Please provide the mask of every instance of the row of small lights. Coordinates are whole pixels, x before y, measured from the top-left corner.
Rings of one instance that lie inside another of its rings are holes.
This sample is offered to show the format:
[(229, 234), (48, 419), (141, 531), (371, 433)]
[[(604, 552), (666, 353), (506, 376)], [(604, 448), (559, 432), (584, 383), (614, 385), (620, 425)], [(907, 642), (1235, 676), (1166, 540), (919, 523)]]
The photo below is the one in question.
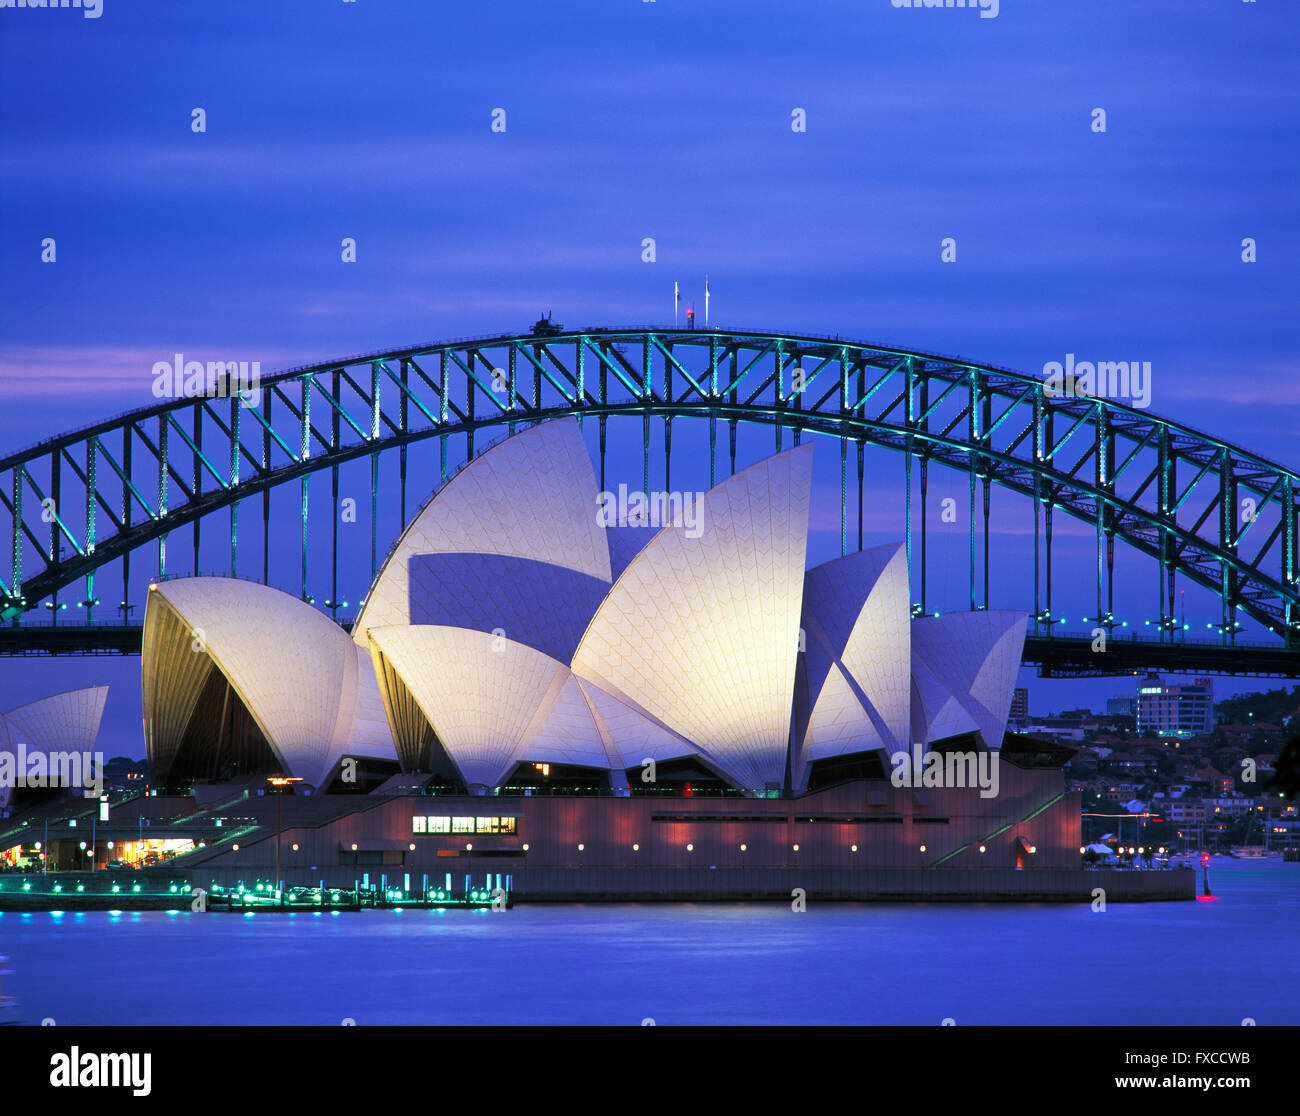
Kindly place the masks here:
[[(688, 852), (694, 852), (694, 843), (688, 843), (685, 847)], [(585, 851), (585, 843), (579, 843), (576, 847), (579, 852)], [(1036, 854), (1036, 845), (1030, 845), (1028, 849), (1029, 853)], [(982, 844), (977, 848), (980, 853), (986, 853), (986, 846)], [(631, 848), (635, 852), (639, 851), (640, 847), (639, 843), (634, 843)], [(924, 854), (927, 850), (927, 845), (919, 845), (919, 851)], [(522, 843), (522, 851), (527, 852), (530, 847), (528, 843)], [(747, 844), (742, 843), (739, 847), (741, 852), (747, 851)], [(792, 851), (798, 852), (801, 847), (797, 844), (792, 844)], [(416, 851), (416, 844), (412, 842), (408, 846), (410, 851)], [(858, 845), (854, 844), (849, 847), (855, 854), (858, 850)], [(358, 845), (354, 842), (350, 848), (354, 852), (358, 851)], [(466, 851), (472, 851), (473, 847), (472, 843), (466, 843)], [(295, 852), (299, 850), (299, 846), (296, 842), (291, 848)], [(239, 844), (234, 844), (233, 851), (239, 851)], [(1082, 846), (1079, 851), (1083, 853), (1087, 850)], [(1129, 849), (1130, 852), (1143, 850)], [(1160, 852), (1166, 851), (1161, 847)]]
[[(579, 852), (585, 851), (585, 843), (579, 843), (576, 847)], [(685, 847), (688, 852), (694, 851), (694, 843), (688, 843)], [(523, 843), (521, 851), (528, 852), (530, 847), (528, 843)], [(634, 843), (631, 848), (634, 852), (639, 851), (640, 847), (639, 843)], [(918, 850), (924, 854), (927, 850), (927, 845), (920, 845)], [(298, 852), (300, 845), (295, 842), (292, 846), (292, 851)], [(354, 842), (351, 846), (351, 851), (358, 852), (358, 844)], [(743, 852), (747, 851), (747, 844), (742, 843), (738, 848)], [(1031, 854), (1036, 853), (1036, 845), (1031, 845), (1028, 850)], [(793, 851), (798, 853), (800, 846), (796, 843), (791, 846)], [(416, 844), (412, 842), (408, 846), (410, 851), (416, 851)], [(852, 844), (850, 848), (855, 854), (858, 850), (858, 844)], [(982, 844), (978, 847), (980, 853), (986, 852), (986, 846)], [(467, 843), (465, 847), (467, 851), (472, 851), (473, 847), (472, 843)], [(237, 843), (232, 845), (232, 850), (238, 852), (240, 847)], [(1079, 852), (1084, 853), (1087, 848), (1081, 847)], [(1130, 852), (1143, 850), (1130, 848)], [(109, 842), (107, 847), (112, 848), (113, 844)], [(39, 850), (40, 846), (38, 842), (35, 847)], [(86, 848), (84, 841), (80, 847)], [(1159, 851), (1164, 853), (1163, 846)]]
[[(180, 885), (172, 884), (169, 891), (174, 894), (182, 891), (188, 892), (192, 889), (190, 884)], [(120, 885), (114, 884), (110, 890), (115, 894), (120, 893), (121, 889)], [(55, 883), (53, 890), (60, 893), (64, 890), (62, 884)], [(85, 883), (78, 883), (75, 889), (79, 892), (85, 892)], [(136, 884), (132, 886), (132, 893), (140, 893), (142, 885)], [(23, 883), (23, 891), (30, 891), (32, 886), (30, 881)]]
[[(695, 847), (693, 843), (688, 843), (685, 847), (686, 851), (693, 852)], [(579, 852), (585, 851), (585, 843), (578, 843), (576, 847)], [(1027, 850), (1032, 854), (1037, 853), (1036, 845), (1030, 845)], [(797, 852), (801, 849), (798, 843), (791, 845), (792, 851)], [(850, 848), (852, 852), (856, 853), (860, 847), (856, 844), (852, 844)], [(631, 848), (635, 852), (639, 851), (640, 847), (639, 843), (634, 843)], [(927, 845), (919, 845), (919, 851), (924, 854), (927, 850)], [(525, 842), (522, 846), (522, 851), (527, 852), (531, 846)], [(986, 846), (982, 844), (977, 847), (980, 853), (986, 852)], [(738, 845), (741, 852), (747, 851), (747, 844)], [(467, 851), (472, 851), (473, 847), (472, 843), (467, 843), (465, 847)], [(416, 844), (410, 843), (409, 849), (415, 852)], [(358, 847), (355, 843), (351, 846), (352, 851), (357, 851)], [(298, 847), (295, 843), (293, 848), (296, 852)], [(1082, 847), (1081, 852), (1085, 851)]]
[[(1118, 846), (1117, 853), (1123, 853), (1126, 851), (1130, 854), (1135, 854), (1143, 855), (1149, 851), (1153, 851), (1161, 855), (1165, 854), (1167, 851), (1164, 846), (1149, 850), (1145, 847), (1134, 847), (1130, 846), (1127, 850), (1122, 846)], [(1084, 855), (1087, 851), (1087, 846), (1081, 846), (1079, 852)]]

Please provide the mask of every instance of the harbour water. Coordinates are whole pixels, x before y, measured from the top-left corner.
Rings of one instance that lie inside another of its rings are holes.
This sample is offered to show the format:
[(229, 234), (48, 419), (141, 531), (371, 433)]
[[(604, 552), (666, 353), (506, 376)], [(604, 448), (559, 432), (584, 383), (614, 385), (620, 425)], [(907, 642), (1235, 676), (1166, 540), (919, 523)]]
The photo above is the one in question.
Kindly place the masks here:
[(818, 904), (814, 894), (802, 914), (783, 904), (712, 905), (520, 906), (508, 911), (370, 911), (340, 914), (0, 913), (0, 952), (11, 958), (7, 990), (21, 999), (23, 1022), (65, 1025), (357, 1025), (720, 1024), (1003, 1025), (1239, 1025), (1248, 1017), (1261, 1026), (1300, 1023), (1300, 865), (1216, 859), (1209, 869), (1213, 900), (1109, 905), (1103, 913), (1077, 905)]

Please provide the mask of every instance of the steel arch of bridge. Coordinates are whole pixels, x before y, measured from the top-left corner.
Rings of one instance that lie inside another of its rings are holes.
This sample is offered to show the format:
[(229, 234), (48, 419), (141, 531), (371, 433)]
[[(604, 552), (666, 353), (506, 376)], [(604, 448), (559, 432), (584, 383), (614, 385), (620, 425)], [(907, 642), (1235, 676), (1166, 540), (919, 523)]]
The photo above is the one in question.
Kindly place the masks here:
[[(1097, 624), (1111, 627), (1115, 538), (1158, 563), (1159, 629), (1173, 634), (1176, 576), (1216, 592), (1222, 604), (1221, 640), (1234, 642), (1239, 610), (1277, 635), (1285, 647), (1300, 649), (1297, 474), (1228, 443), (1110, 399), (1054, 396), (1039, 377), (964, 360), (840, 339), (746, 331), (595, 328), (458, 340), (316, 364), (264, 377), (255, 401), (210, 394), (172, 399), (63, 435), (0, 459), (0, 507), (8, 517), (11, 563), (0, 575), (0, 616), (14, 621), (84, 578), (86, 606), (95, 604), (95, 571), (120, 558), (125, 606), (133, 551), (158, 543), (158, 572), (165, 572), (167, 536), (192, 522), (197, 569), (199, 520), (229, 507), (233, 572), (240, 504), (261, 493), (265, 521), (272, 488), (299, 480), (302, 486), (303, 596), (307, 597), (307, 484), (310, 474), (331, 469), (337, 505), (339, 465), (367, 457), (371, 460), (371, 567), (378, 564), (377, 511), (380, 454), (398, 450), (403, 519), (406, 513), (406, 447), (439, 438), (442, 478), (447, 476), (448, 438), (463, 436), (468, 460), (481, 433), (570, 414), (598, 420), (602, 489), (609, 418), (642, 417), (643, 485), (650, 490), (651, 421), (664, 423), (665, 471), (670, 470), (672, 419), (703, 416), (709, 424), (711, 483), (716, 483), (719, 425), (734, 472), (738, 422), (767, 424), (779, 450), (786, 428), (796, 443), (806, 431), (839, 440), (841, 468), (841, 551), (848, 550), (849, 447), (856, 451), (860, 545), (865, 446), (900, 450), (905, 462), (907, 557), (920, 547), (919, 608), (926, 610), (926, 516), (913, 531), (913, 478), (924, 510), (930, 462), (967, 474), (970, 494), (970, 608), (976, 608), (976, 489), (983, 489), (984, 602), (987, 606), (990, 487), (1001, 487), (1030, 497), (1035, 513), (1034, 633), (1052, 634), (1052, 515), (1057, 508), (1095, 528), (1097, 541)], [(1253, 502), (1254, 516), (1239, 514), (1245, 499)], [(337, 568), (330, 606), (337, 614)]]

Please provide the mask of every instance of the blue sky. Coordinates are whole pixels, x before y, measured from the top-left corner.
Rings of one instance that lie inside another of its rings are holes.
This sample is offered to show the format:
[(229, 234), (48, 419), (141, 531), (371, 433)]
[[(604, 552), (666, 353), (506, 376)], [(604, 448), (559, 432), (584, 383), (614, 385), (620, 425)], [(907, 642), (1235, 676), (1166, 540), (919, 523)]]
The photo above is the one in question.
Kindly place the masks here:
[[(896, 10), (885, 0), (788, 5), (762, 2), (442, 3), (371, 0), (182, 5), (152, 0), (106, 0), (99, 20), (73, 10), (0, 10), (0, 452), (150, 401), (151, 365), (182, 350), (260, 361), (265, 370), (437, 338), (522, 330), (544, 309), (569, 326), (671, 321), (673, 280), (702, 312), (703, 276), (710, 276), (715, 324), (859, 337), (1033, 371), (1069, 352), (1153, 362), (1152, 410), (1299, 467), (1297, 141), (1300, 137), (1300, 23), (1282, 2), (1002, 3), (997, 19), (962, 10)], [(0, 702), (103, 679), (112, 682), (106, 746), (139, 753), (138, 660), (3, 664)], [(1035, 685), (1035, 705), (1063, 708), (1127, 689), (1121, 681)], [(883, 478), (872, 486), (872, 506), (900, 503)], [(357, 238), (357, 263), (340, 262), (341, 238)], [(957, 263), (940, 263), (941, 238), (957, 239)], [(1258, 263), (1240, 261), (1242, 238), (1257, 238)], [(57, 239), (57, 263), (41, 263), (40, 240)], [(641, 262), (642, 238), (656, 238), (657, 262)], [(1090, 130), (1095, 107), (1107, 110), (1106, 134)], [(490, 131), (492, 109), (506, 109), (506, 132)], [(207, 132), (191, 132), (193, 108), (206, 110)], [(807, 132), (791, 131), (793, 109), (806, 110)]]

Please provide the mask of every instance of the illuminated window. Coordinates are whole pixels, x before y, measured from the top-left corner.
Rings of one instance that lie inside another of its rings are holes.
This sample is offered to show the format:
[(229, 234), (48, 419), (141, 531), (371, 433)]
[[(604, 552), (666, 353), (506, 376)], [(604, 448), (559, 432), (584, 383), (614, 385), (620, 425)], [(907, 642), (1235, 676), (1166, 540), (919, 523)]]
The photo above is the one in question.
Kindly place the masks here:
[(413, 819), (413, 833), (420, 833), (422, 834), (427, 832), (427, 819), (422, 816), (415, 816)]
[(516, 819), (512, 817), (477, 817), (476, 822), (476, 831), (481, 834), (485, 833), (492, 834), (512, 834), (516, 832)]
[(475, 819), (472, 817), (453, 817), (451, 820), (451, 832), (458, 834), (475, 832)]
[(451, 818), (431, 818), (426, 819), (429, 824), (429, 833), (451, 833)]

